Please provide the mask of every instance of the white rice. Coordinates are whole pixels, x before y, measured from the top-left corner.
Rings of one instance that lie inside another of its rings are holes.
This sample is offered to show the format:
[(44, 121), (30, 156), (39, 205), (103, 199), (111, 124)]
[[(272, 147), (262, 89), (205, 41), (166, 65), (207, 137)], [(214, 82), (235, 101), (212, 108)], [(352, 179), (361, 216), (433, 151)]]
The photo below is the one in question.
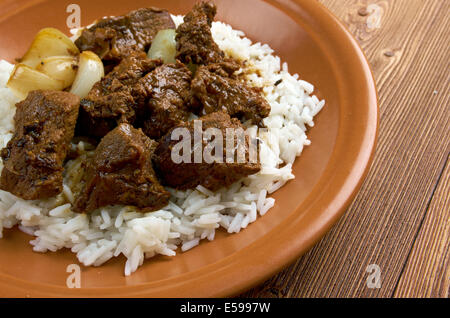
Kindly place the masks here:
[[(258, 136), (261, 141), (260, 160), (263, 168), (260, 172), (215, 193), (201, 186), (194, 190), (182, 191), (168, 189), (172, 194), (169, 205), (160, 211), (143, 214), (137, 212), (133, 207), (117, 206), (103, 208), (89, 215), (74, 213), (71, 209), (74, 198), (73, 193), (79, 179), (80, 158), (67, 163), (66, 168), (63, 193), (49, 200), (26, 201), (0, 190), (0, 239), (4, 228), (11, 228), (18, 224), (20, 230), (35, 237), (30, 243), (36, 252), (56, 251), (63, 248), (69, 248), (85, 266), (99, 266), (113, 257), (123, 254), (127, 259), (125, 266), (125, 275), (129, 275), (142, 265), (145, 259), (160, 254), (174, 257), (179, 246), (183, 252), (200, 244), (201, 240), (214, 240), (216, 230), (223, 228), (229, 233), (238, 233), (270, 210), (275, 204), (275, 200), (267, 195), (273, 193), (294, 177), (292, 173), (292, 164), (310, 142), (305, 133), (308, 126), (314, 126), (313, 117), (323, 108), (325, 102), (312, 95), (314, 86), (299, 79), (298, 75), (289, 74), (287, 64), (283, 64), (268, 45), (257, 43), (253, 44), (244, 34), (221, 22), (214, 22), (212, 28), (213, 37), (220, 47), (228, 56), (247, 62), (246, 69), (241, 70), (246, 76), (249, 85), (263, 87), (264, 94), (271, 106), (271, 114), (263, 121), (269, 131)], [(5, 86), (13, 66), (5, 61), (0, 61), (0, 147), (4, 147), (13, 135), (16, 97)], [(81, 155), (93, 152), (84, 144), (74, 145)], [(173, 17), (177, 25), (182, 22), (182, 16)], [(280, 80), (279, 86), (273, 85)], [(248, 125), (248, 129), (257, 129)], [(0, 160), (0, 171), (3, 166)]]

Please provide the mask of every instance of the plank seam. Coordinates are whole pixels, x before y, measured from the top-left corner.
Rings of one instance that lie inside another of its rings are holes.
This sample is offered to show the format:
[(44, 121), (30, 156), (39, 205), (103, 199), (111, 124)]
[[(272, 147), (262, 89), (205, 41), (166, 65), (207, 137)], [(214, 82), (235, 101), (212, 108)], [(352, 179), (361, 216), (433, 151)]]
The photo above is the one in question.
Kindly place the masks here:
[(421, 220), (417, 231), (412, 242), (410, 249), (407, 256), (397, 280), (391, 296), (392, 299), (396, 294), (399, 283), (403, 275), (407, 265), (409, 261), (417, 239), (422, 229), (424, 221), (425, 221), (426, 217), (429, 212), (430, 207), (436, 191), (441, 181), (443, 174), (448, 163), (448, 158), (449, 160), (450, 153), (447, 153), (447, 155), (445, 161), (439, 174), (439, 176), (433, 188), (433, 190), (429, 199), (427, 203), (425, 212), (422, 219)]

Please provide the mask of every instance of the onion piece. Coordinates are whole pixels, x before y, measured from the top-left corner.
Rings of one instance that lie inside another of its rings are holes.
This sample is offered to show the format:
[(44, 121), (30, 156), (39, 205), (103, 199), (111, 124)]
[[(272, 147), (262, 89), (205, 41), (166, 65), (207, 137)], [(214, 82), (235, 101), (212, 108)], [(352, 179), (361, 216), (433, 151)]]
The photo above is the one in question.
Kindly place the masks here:
[(47, 75), (32, 68), (26, 65), (21, 64), (17, 64), (14, 69), (7, 83), (7, 87), (9, 87), (17, 97), (24, 99), (30, 91), (42, 89), (43, 90), (61, 90), (65, 87), (63, 81), (52, 78)]
[(100, 58), (94, 53), (90, 51), (85, 51), (80, 54), (79, 59), (78, 70), (70, 92), (77, 95), (81, 98), (85, 98), (88, 94), (94, 85), (96, 83), (101, 80), (104, 75), (104, 67), (102, 62)]
[(54, 56), (64, 56), (73, 57), (79, 55), (79, 50), (75, 44), (67, 36), (57, 29), (51, 28), (45, 28), (38, 32), (30, 47), (24, 56), (20, 61), (21, 64), (27, 65), (32, 68), (36, 68), (43, 59)]
[(56, 57), (50, 57), (42, 60), (36, 69), (37, 70), (51, 77), (64, 83), (64, 88), (70, 87), (74, 81), (77, 71), (77, 62), (76, 58), (55, 56)]
[(164, 30), (160, 30), (155, 37), (152, 42), (152, 44), (148, 53), (148, 57), (151, 59), (162, 59), (164, 63), (168, 64), (169, 63), (176, 63), (176, 31), (173, 29), (166, 29)]

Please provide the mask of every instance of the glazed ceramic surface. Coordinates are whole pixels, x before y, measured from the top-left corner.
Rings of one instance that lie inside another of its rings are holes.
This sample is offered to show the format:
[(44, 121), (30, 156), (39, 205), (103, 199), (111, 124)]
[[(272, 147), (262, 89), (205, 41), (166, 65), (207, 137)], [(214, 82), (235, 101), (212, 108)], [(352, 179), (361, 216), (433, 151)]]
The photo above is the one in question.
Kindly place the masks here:
[[(315, 84), (317, 97), (326, 100), (326, 106), (315, 119), (315, 127), (307, 132), (312, 143), (295, 162), (293, 171), (296, 178), (274, 194), (276, 206), (241, 233), (230, 235), (221, 230), (213, 242), (202, 242), (198, 247), (173, 257), (159, 256), (146, 261), (142, 267), (129, 277), (124, 276), (124, 257), (116, 258), (99, 267), (81, 267), (81, 289), (69, 289), (66, 285), (68, 264), (77, 264), (76, 256), (67, 250), (43, 254), (33, 252), (29, 237), (15, 228), (4, 232), (4, 238), (0, 240), (0, 297), (197, 297), (230, 296), (243, 291), (271, 276), (305, 252), (325, 234), (344, 212), (356, 194), (366, 174), (374, 152), (378, 123), (378, 114), (376, 90), (368, 63), (356, 42), (339, 22), (315, 0), (215, 0), (218, 7), (217, 19), (245, 32), (252, 41), (269, 44), (284, 61), (288, 62), (290, 72), (299, 74), (300, 78)], [(74, 1), (46, 0), (0, 0), (0, 58), (12, 62), (23, 55), (36, 33), (43, 27), (55, 27), (68, 34), (66, 7)], [(141, 7), (154, 6), (168, 9), (172, 14), (186, 14), (196, 1), (176, 0), (144, 0), (117, 1), (109, 0), (96, 1), (76, 0), (81, 9), (81, 24), (86, 25), (98, 18), (109, 15), (119, 15)]]

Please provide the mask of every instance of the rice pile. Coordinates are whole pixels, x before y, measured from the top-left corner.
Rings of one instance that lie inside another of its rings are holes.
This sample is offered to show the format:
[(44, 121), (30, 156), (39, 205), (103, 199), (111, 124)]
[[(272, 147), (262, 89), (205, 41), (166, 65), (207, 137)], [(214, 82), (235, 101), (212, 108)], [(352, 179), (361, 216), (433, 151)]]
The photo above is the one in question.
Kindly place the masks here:
[[(50, 200), (25, 201), (5, 191), (0, 191), (0, 239), (4, 228), (11, 228), (16, 225), (24, 232), (35, 237), (30, 243), (36, 252), (56, 251), (63, 248), (69, 248), (85, 266), (99, 266), (111, 258), (122, 254), (126, 256), (125, 275), (130, 275), (148, 258), (158, 254), (174, 256), (179, 246), (183, 252), (198, 245), (201, 240), (213, 240), (218, 229), (222, 228), (231, 233), (237, 233), (266, 213), (274, 206), (275, 200), (269, 196), (294, 177), (292, 173), (292, 165), (295, 159), (310, 142), (305, 133), (308, 126), (314, 126), (313, 118), (325, 104), (312, 94), (314, 89), (313, 85), (299, 79), (298, 74), (290, 75), (286, 64), (281, 65), (279, 57), (273, 55), (273, 51), (269, 46), (258, 43), (254, 44), (240, 31), (233, 30), (230, 26), (220, 22), (213, 22), (212, 32), (215, 40), (228, 56), (247, 61), (245, 69), (241, 70), (250, 85), (263, 87), (264, 94), (271, 106), (270, 116), (263, 121), (269, 131), (258, 134), (261, 141), (260, 158), (263, 168), (258, 174), (247, 177), (228, 188), (214, 193), (200, 186), (196, 190), (180, 191), (168, 189), (172, 195), (169, 205), (161, 210), (146, 214), (138, 213), (133, 207), (117, 206), (103, 208), (89, 215), (72, 213), (71, 208), (81, 172), (81, 159), (93, 153), (92, 146), (82, 142), (73, 146), (81, 156), (65, 165), (64, 192)], [(4, 61), (0, 61), (0, 147), (4, 147), (12, 136), (14, 125), (13, 118), (17, 99), (5, 86), (13, 66)], [(182, 16), (174, 17), (177, 25), (182, 22)], [(256, 131), (256, 127), (247, 123), (247, 128)]]

